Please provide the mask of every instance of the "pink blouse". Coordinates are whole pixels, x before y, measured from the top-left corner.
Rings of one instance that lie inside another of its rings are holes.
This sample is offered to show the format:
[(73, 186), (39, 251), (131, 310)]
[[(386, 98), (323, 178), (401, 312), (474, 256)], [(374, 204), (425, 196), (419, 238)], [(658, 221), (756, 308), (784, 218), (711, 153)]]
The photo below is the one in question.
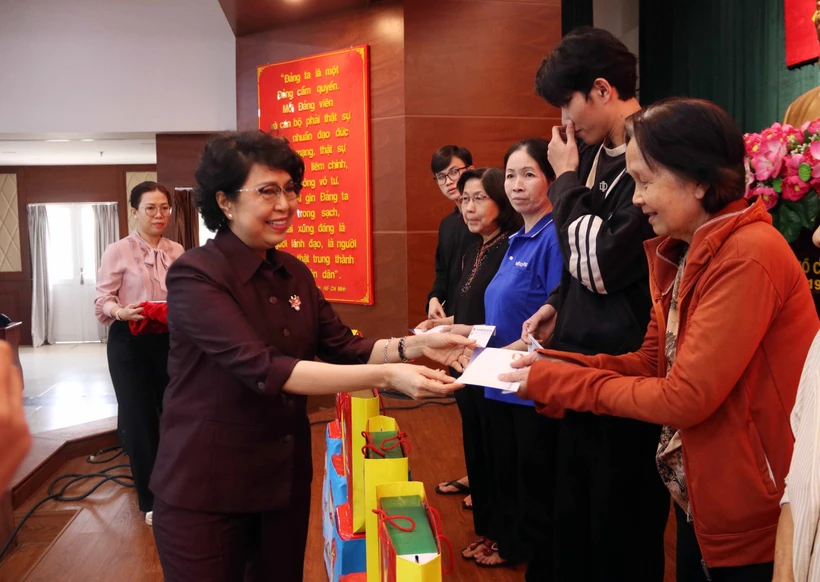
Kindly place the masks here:
[(165, 284), (166, 273), (172, 262), (184, 253), (184, 248), (179, 244), (163, 237), (155, 249), (142, 239), (136, 231), (127, 237), (109, 245), (103, 254), (97, 280), (95, 306), (95, 314), (100, 323), (107, 324), (113, 322), (112, 309), (146, 301), (162, 301), (166, 299), (167, 291)]

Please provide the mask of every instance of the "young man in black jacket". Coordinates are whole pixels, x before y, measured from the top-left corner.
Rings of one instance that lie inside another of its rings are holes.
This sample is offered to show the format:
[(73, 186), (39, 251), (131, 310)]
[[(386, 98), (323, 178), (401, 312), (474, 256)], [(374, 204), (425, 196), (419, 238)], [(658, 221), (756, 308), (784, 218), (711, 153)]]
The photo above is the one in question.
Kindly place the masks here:
[[(536, 90), (548, 103), (561, 108), (564, 126), (554, 128), (548, 158), (558, 177), (548, 192), (565, 264), (561, 282), (545, 306), (523, 325), (522, 340), (531, 333), (549, 342), (550, 348), (588, 354), (624, 354), (641, 348), (650, 316), (651, 302), (643, 241), (655, 235), (644, 214), (632, 202), (635, 184), (625, 167), (625, 118), (640, 109), (636, 96), (636, 57), (609, 32), (585, 27), (568, 34), (542, 62), (536, 78)], [(661, 427), (632, 420), (569, 411), (560, 426), (555, 519), (555, 548), (544, 560), (530, 565), (527, 580), (553, 580), (561, 582), (639, 580), (643, 582), (662, 582), (664, 574), (663, 534), (670, 506), (668, 494), (658, 475), (655, 458)]]
[(480, 237), (471, 233), (467, 227), (457, 203), (460, 196), (457, 186), (458, 179), (465, 170), (473, 168), (471, 152), (465, 148), (454, 145), (445, 145), (434, 153), (431, 162), (433, 178), (444, 196), (455, 204), (453, 211), (443, 218), (440, 222), (435, 260), (435, 269), (436, 277), (431, 291), (428, 296), (427, 314), (430, 319), (444, 318), (452, 315), (453, 301), (449, 299), (461, 278), (461, 260), (468, 247)]

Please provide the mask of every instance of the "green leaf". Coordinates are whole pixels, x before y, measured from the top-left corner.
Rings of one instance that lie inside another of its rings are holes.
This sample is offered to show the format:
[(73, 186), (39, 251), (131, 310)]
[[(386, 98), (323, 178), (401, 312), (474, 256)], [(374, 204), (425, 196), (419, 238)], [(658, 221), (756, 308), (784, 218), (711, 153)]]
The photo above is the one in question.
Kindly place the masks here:
[(782, 178), (778, 177), (778, 178), (774, 179), (772, 183), (772, 184), (773, 189), (779, 194), (783, 193), (782, 192)]
[(789, 243), (793, 242), (798, 236), (802, 227), (802, 221), (800, 216), (796, 211), (791, 208), (795, 204), (784, 201), (780, 206), (779, 211), (780, 217), (778, 230), (781, 232)]
[(816, 227), (820, 213), (820, 198), (815, 190), (811, 190), (797, 203), (804, 208), (804, 215), (806, 219), (805, 227), (812, 230)]
[(812, 169), (810, 165), (806, 163), (801, 163), (798, 169), (798, 173), (800, 180), (804, 182), (808, 182), (811, 177)]

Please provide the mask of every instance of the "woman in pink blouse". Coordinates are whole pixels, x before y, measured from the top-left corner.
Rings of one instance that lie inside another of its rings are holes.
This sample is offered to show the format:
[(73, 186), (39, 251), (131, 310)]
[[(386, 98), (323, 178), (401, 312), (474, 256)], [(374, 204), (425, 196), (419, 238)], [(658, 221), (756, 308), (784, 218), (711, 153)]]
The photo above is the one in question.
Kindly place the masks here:
[(97, 296), (95, 302), (95, 314), (102, 323), (111, 325), (107, 350), (109, 369), (118, 402), (118, 429), (120, 441), (129, 457), (141, 511), (146, 512), (146, 522), (151, 526), (154, 497), (148, 486), (156, 457), (159, 440), (159, 425), (163, 395), (169, 379), (167, 371), (169, 344), (169, 333), (132, 335), (128, 322), (144, 320), (140, 303), (147, 301), (165, 301), (167, 292), (165, 281), (167, 269), (184, 251), (181, 245), (163, 237), (171, 216), (170, 195), (166, 188), (154, 182), (145, 181), (134, 187), (130, 195), (131, 215), (137, 219), (137, 228), (131, 235), (108, 246), (102, 258), (97, 280)]

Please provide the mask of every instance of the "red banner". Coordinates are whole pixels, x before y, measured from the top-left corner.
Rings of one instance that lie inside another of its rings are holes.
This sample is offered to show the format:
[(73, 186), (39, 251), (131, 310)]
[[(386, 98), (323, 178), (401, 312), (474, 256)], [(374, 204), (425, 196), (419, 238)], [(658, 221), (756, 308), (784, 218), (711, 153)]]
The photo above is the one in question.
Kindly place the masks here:
[(369, 46), (363, 46), (258, 67), (259, 129), (289, 138), (292, 146), (304, 158), (306, 169), (298, 212), (286, 241), (278, 247), (296, 256), (310, 268), (319, 287), (330, 302), (373, 305), (370, 149)]
[(812, 18), (817, 8), (816, 0), (784, 0), (786, 56), (786, 66), (791, 67), (815, 59), (820, 55), (820, 44), (816, 28)]

